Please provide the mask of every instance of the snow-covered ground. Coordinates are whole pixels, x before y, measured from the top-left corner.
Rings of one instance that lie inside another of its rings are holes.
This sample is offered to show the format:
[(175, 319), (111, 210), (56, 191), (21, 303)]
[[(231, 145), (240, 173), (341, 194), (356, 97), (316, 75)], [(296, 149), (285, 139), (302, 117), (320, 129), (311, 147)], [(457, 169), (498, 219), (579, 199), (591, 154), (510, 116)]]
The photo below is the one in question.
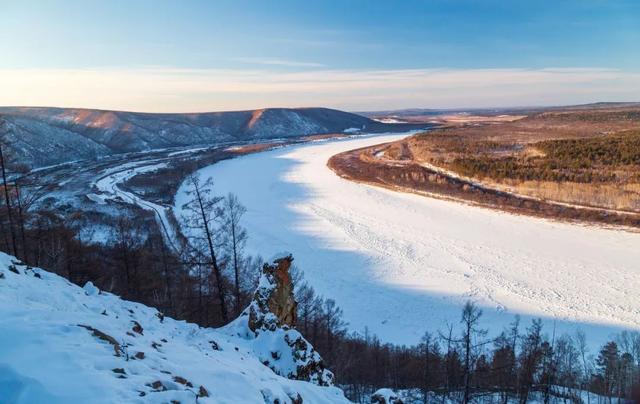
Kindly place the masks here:
[[(547, 333), (551, 333), (555, 322), (557, 333), (584, 329), (594, 347), (620, 329), (640, 329), (640, 234), (589, 226), (575, 225), (504, 213), (463, 204), (396, 192), (351, 182), (338, 177), (326, 165), (328, 158), (339, 152), (400, 139), (403, 135), (386, 135), (363, 138), (327, 141), (289, 147), (224, 161), (200, 170), (200, 176), (213, 178), (217, 194), (235, 193), (248, 208), (244, 221), (249, 233), (248, 252), (269, 256), (282, 249), (291, 251), (308, 281), (324, 296), (334, 298), (343, 309), (352, 330), (363, 331), (366, 327), (384, 340), (402, 343), (416, 343), (424, 332), (442, 329), (449, 323), (457, 325), (463, 303), (471, 298), (484, 308), (483, 325), (492, 331), (499, 331), (519, 313), (523, 316), (523, 327), (534, 317), (543, 317)], [(184, 183), (176, 196), (176, 217), (186, 199)]]
[(227, 329), (210, 329), (160, 316), (157, 310), (100, 291), (91, 284), (81, 288), (60, 277), (45, 271), (12, 264), (15, 258), (0, 252), (0, 403), (24, 404), (43, 403), (167, 403), (176, 401), (184, 403), (257, 403), (272, 402), (291, 403), (300, 396), (307, 403), (347, 403), (342, 391), (335, 387), (320, 387), (312, 383), (288, 379), (278, 375), (262, 363), (261, 350), (269, 349), (269, 358), (274, 362), (270, 352), (279, 353), (273, 343), (264, 340), (270, 335), (275, 342), (277, 335), (265, 333), (263, 340), (241, 337)]

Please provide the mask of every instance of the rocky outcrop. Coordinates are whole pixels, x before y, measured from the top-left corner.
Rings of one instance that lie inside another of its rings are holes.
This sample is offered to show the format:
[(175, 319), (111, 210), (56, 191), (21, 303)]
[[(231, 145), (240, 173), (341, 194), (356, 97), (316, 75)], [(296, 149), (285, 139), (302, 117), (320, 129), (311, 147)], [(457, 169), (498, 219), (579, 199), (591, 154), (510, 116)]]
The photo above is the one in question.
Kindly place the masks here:
[(290, 270), (293, 259), (291, 255), (287, 255), (275, 259), (272, 264), (264, 263), (263, 271), (259, 286), (254, 295), (253, 300), (249, 307), (249, 328), (254, 332), (267, 329), (273, 331), (278, 327), (286, 327), (291, 328), (295, 327), (297, 316), (297, 304), (294, 297), (294, 288), (290, 273)]
[(333, 375), (325, 366), (324, 362), (319, 354), (307, 340), (295, 329), (297, 304), (294, 297), (294, 285), (291, 278), (290, 271), (293, 258), (290, 254), (282, 254), (263, 266), (261, 277), (258, 286), (251, 303), (243, 312), (238, 319), (227, 326), (228, 330), (238, 336), (253, 340), (252, 344), (254, 352), (263, 363), (279, 375), (292, 379), (307, 381), (322, 386), (333, 386)]

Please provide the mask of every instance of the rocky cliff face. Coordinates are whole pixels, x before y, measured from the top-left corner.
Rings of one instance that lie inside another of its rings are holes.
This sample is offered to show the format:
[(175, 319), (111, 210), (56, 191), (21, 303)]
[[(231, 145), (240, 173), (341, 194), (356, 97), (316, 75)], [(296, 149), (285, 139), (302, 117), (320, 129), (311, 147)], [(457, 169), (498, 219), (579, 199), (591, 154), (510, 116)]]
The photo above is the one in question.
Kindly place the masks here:
[(293, 259), (292, 255), (281, 255), (263, 266), (262, 273), (258, 287), (248, 308), (241, 314), (239, 318), (227, 326), (227, 330), (236, 335), (253, 341), (254, 352), (264, 364), (268, 366), (277, 374), (291, 379), (307, 381), (322, 386), (333, 386), (333, 374), (327, 369), (320, 355), (302, 335), (294, 329), (296, 318), (296, 310), (297, 304), (294, 298), (294, 287), (290, 274), (290, 269)]
[(249, 308), (249, 320), (248, 324), (250, 329), (255, 332), (266, 330), (274, 331), (279, 327), (293, 328), (296, 324), (296, 315), (297, 304), (294, 298), (294, 289), (290, 274), (290, 269), (293, 259), (291, 255), (287, 255), (276, 259), (272, 264), (265, 264), (263, 268), (263, 272), (259, 286), (255, 293), (253, 300)]

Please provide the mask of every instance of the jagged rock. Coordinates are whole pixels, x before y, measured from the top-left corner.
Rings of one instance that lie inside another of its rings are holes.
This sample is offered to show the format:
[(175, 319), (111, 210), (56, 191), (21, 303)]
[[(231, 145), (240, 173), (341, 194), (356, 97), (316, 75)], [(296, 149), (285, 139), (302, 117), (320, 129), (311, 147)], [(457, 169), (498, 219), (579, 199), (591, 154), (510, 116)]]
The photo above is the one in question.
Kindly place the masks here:
[(392, 390), (387, 388), (383, 388), (376, 391), (371, 397), (371, 404), (403, 404), (402, 399)]
[(251, 304), (249, 307), (249, 328), (254, 332), (261, 329), (265, 329), (274, 330), (278, 327), (295, 327), (297, 316), (297, 304), (294, 297), (294, 289), (290, 274), (290, 268), (294, 258), (290, 255), (275, 259), (272, 264), (265, 263), (263, 267), (263, 271), (258, 288), (255, 293)]
[(134, 324), (131, 330), (139, 334), (143, 335), (143, 328), (140, 324), (140, 323), (134, 320), (132, 320), (133, 324)]
[(167, 389), (164, 385), (160, 380), (157, 380), (155, 381), (146, 385), (157, 391), (166, 391)]
[(191, 382), (184, 378), (180, 376), (174, 376), (173, 380), (178, 383), (179, 383), (188, 387), (193, 387), (193, 385)]
[(267, 263), (263, 266), (262, 273), (257, 289), (250, 304), (236, 321), (229, 325), (230, 329), (246, 330), (236, 333), (255, 340), (254, 347), (254, 352), (264, 364), (280, 375), (291, 379), (308, 381), (321, 386), (333, 386), (333, 374), (325, 368), (324, 362), (319, 354), (307, 340), (295, 329), (297, 304), (294, 297), (294, 287), (290, 273), (291, 264), (294, 259), (289, 253), (276, 258), (271, 263)]
[(298, 393), (295, 393), (295, 396), (291, 395), (289, 395), (290, 400), (291, 398), (291, 403), (294, 404), (303, 404), (303, 400), (302, 396)]
[(201, 397), (209, 397), (209, 393), (205, 387), (201, 385), (199, 388), (198, 395), (196, 396)]

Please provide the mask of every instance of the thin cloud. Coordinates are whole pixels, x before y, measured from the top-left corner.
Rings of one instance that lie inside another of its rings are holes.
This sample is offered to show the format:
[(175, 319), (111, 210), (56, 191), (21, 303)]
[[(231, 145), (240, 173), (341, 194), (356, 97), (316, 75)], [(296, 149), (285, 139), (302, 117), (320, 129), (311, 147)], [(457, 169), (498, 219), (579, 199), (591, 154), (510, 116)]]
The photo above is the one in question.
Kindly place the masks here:
[(185, 112), (250, 109), (274, 106), (324, 106), (355, 111), (421, 107), (440, 108), (575, 104), (602, 101), (637, 101), (640, 93), (640, 72), (595, 68), (497, 69), (423, 69), (385, 70), (343, 70), (309, 69), (294, 71), (270, 70), (267, 64), (264, 69), (226, 70), (163, 68), (116, 69), (40, 69), (0, 70), (0, 105), (34, 105), (76, 107), (162, 112)]
[(249, 64), (265, 65), (270, 66), (302, 67), (314, 67), (319, 68), (326, 67), (326, 65), (318, 63), (313, 62), (297, 61), (284, 59), (274, 58), (233, 58), (232, 61)]

